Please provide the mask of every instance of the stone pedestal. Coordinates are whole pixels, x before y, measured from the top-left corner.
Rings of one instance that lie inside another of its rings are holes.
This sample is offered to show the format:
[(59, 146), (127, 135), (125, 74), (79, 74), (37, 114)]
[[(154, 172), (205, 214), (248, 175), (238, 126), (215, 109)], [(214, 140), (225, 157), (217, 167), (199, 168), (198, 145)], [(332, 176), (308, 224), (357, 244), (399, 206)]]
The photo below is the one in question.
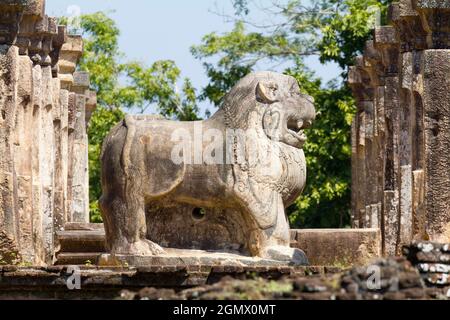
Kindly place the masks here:
[(112, 255), (108, 254), (104, 254), (99, 257), (98, 262), (98, 266), (121, 266), (126, 265), (138, 267), (161, 266), (199, 266), (201, 265), (218, 266), (262, 267), (293, 266), (309, 265), (306, 256), (302, 257), (304, 263), (298, 263), (294, 264), (288, 261), (284, 262), (280, 261), (247, 256), (231, 253), (209, 251), (197, 250), (173, 249), (165, 249), (166, 254), (162, 255), (148, 256)]

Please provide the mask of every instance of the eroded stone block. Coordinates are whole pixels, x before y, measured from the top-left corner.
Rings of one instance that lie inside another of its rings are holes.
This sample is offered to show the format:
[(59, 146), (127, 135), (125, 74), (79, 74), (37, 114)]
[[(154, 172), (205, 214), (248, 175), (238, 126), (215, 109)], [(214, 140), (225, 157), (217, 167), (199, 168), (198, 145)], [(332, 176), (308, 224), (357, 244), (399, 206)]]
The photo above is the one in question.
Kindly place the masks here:
[(363, 265), (369, 262), (369, 261), (382, 255), (382, 249), (380, 229), (326, 229), (292, 230), (291, 232), (296, 234), (296, 239), (298, 247), (303, 249), (312, 265), (321, 265), (346, 267), (352, 265)]

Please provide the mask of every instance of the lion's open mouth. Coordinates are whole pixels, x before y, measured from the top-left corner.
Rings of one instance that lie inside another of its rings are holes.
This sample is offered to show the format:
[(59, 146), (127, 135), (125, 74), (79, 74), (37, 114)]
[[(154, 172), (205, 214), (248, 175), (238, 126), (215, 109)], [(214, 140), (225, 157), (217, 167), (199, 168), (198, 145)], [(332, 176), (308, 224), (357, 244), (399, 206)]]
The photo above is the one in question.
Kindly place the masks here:
[(305, 129), (310, 126), (310, 123), (307, 121), (291, 119), (287, 123), (287, 129), (289, 133), (290, 134), (297, 140), (302, 143), (304, 143), (307, 139), (307, 137), (303, 129)]

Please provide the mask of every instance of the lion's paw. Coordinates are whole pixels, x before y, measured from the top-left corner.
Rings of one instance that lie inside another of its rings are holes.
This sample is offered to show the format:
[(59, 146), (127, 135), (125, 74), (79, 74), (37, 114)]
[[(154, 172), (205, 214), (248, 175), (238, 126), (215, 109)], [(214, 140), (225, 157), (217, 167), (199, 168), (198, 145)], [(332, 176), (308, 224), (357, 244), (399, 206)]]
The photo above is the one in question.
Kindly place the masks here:
[(302, 250), (285, 246), (269, 246), (264, 251), (263, 258), (279, 261), (284, 261), (290, 264), (299, 265), (309, 265), (308, 259), (306, 255)]
[(164, 249), (155, 243), (149, 240), (144, 239), (146, 240), (142, 240), (132, 243), (130, 246), (129, 250), (128, 250), (130, 255), (149, 256), (159, 255), (165, 253)]

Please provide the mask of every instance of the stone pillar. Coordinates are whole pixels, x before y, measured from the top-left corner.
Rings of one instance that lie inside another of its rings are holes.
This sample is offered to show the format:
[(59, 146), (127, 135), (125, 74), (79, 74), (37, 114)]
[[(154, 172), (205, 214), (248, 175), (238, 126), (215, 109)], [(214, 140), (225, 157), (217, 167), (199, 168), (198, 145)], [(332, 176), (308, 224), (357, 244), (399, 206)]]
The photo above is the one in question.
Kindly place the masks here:
[[(399, 139), (398, 137), (400, 195), (399, 210), (400, 214), (399, 233), (399, 237), (397, 247), (397, 253), (401, 246), (410, 243), (413, 235), (412, 231), (413, 225), (412, 200), (412, 142), (412, 132), (414, 109), (412, 102), (412, 53), (416, 48), (415, 33), (421, 34), (416, 27), (418, 14), (412, 8), (411, 1), (404, 1), (401, 3), (394, 3), (389, 8), (389, 19), (394, 26), (400, 45), (398, 55), (399, 81), (398, 97), (399, 117)], [(423, 45), (423, 39), (419, 37), (422, 41), (419, 45)]]
[[(57, 33), (53, 38), (53, 49), (49, 54), (51, 61), (50, 67), (52, 75), (52, 86), (53, 92), (52, 96), (53, 112), (53, 118), (54, 150), (54, 190), (53, 213), (53, 220), (54, 236), (56, 231), (62, 231), (67, 220), (67, 209), (66, 205), (67, 193), (67, 171), (66, 167), (67, 159), (67, 106), (60, 79), (58, 78), (59, 66), (58, 66), (61, 49), (67, 39), (66, 27), (58, 26)], [(57, 241), (56, 236), (53, 241)]]
[[(18, 88), (16, 80), (19, 76), (20, 69), (19, 64), (19, 55), (18, 48), (13, 45), (18, 34), (20, 21), (26, 4), (25, 1), (16, 1), (8, 0), (0, 3), (0, 115), (0, 231), (0, 243), (9, 243), (6, 254), (20, 252), (26, 256), (28, 252), (21, 252), (19, 237), (19, 225), (20, 215), (24, 217), (23, 212), (15, 213), (21, 210), (17, 208), (17, 201), (19, 194), (17, 183), (15, 179), (15, 170), (14, 143), (16, 139), (14, 130), (16, 117), (16, 105), (18, 97)], [(11, 261), (11, 258), (4, 257), (2, 258)]]
[(70, 90), (74, 82), (73, 75), (76, 69), (78, 60), (81, 58), (83, 51), (83, 41), (81, 36), (71, 35), (67, 37), (67, 40), (62, 46), (59, 53), (58, 68), (59, 71), (58, 76), (61, 82), (61, 88), (66, 90)]
[[(357, 104), (361, 105), (361, 86), (368, 82), (360, 74), (355, 77), (355, 70), (362, 68), (371, 78), (370, 86), (374, 91), (374, 109), (367, 104), (363, 112), (359, 111), (353, 122), (352, 135), (353, 150), (352, 163), (353, 183), (352, 216), (360, 227), (367, 226), (360, 222), (376, 219), (376, 200), (382, 198), (381, 213), (381, 225), (383, 240), (383, 252), (387, 255), (399, 254), (402, 245), (410, 243), (414, 239), (421, 240), (450, 241), (450, 158), (446, 153), (450, 146), (449, 82), (450, 74), (449, 48), (450, 44), (450, 4), (444, 0), (431, 1), (421, 0), (402, 0), (389, 6), (389, 19), (391, 26), (380, 27), (375, 30), (373, 43), (369, 41), (362, 57), (358, 58), (349, 73), (349, 83), (353, 90)], [(365, 136), (365, 158), (357, 157), (362, 131)], [(366, 177), (365, 182), (373, 186), (372, 192), (361, 192), (361, 181), (358, 177)], [(376, 172), (382, 172), (383, 178), (371, 179)], [(362, 130), (361, 118), (365, 121), (366, 130)], [(371, 123), (374, 116), (372, 141), (372, 128), (367, 122)], [(367, 210), (361, 210), (364, 202)]]
[(89, 94), (88, 90), (89, 86), (89, 74), (82, 72), (76, 72), (74, 75), (74, 83), (71, 90), (75, 93), (75, 101), (73, 115), (73, 148), (72, 153), (73, 161), (71, 162), (72, 182), (72, 204), (70, 209), (73, 222), (89, 222), (89, 191), (85, 186), (89, 184), (88, 165), (88, 142), (86, 122), (86, 118), (87, 110), (86, 105)]
[(444, 0), (426, 1), (413, 0), (413, 4), (420, 16), (422, 24), (427, 34), (426, 40), (428, 49), (423, 52), (420, 67), (423, 81), (422, 88), (421, 102), (423, 106), (424, 124), (424, 162), (425, 188), (424, 193), (425, 227), (426, 237), (435, 242), (450, 242), (450, 158), (448, 154), (450, 147), (450, 24), (450, 3)]
[[(55, 247), (55, 231), (63, 230), (65, 223), (70, 221), (89, 222), (88, 202), (87, 151), (86, 116), (95, 109), (95, 95), (87, 90), (89, 83), (87, 74), (81, 73), (73, 79), (77, 62), (82, 53), (82, 41), (80, 37), (67, 37), (65, 27), (57, 26), (55, 19), (47, 17), (44, 13), (45, 4), (43, 0), (4, 0), (0, 4), (0, 198), (0, 243), (8, 243), (8, 250), (17, 252), (23, 262), (38, 264), (52, 264)], [(69, 194), (76, 194), (77, 208), (75, 215), (69, 207)], [(68, 162), (74, 160), (68, 150), (75, 150), (76, 162), (75, 175)], [(74, 181), (68, 182), (70, 176), (74, 177)], [(70, 103), (72, 95), (74, 104)], [(73, 128), (71, 133), (69, 121)]]
[(423, 73), (424, 85), (423, 100), (425, 123), (425, 187), (426, 233), (431, 240), (437, 242), (450, 242), (450, 157), (448, 153), (450, 148), (450, 50), (426, 50), (424, 54), (423, 63)]
[(354, 213), (353, 215), (358, 227), (364, 227), (366, 220), (366, 183), (365, 154), (366, 156), (365, 148), (366, 140), (365, 136), (366, 132), (364, 105), (364, 101), (371, 99), (371, 94), (366, 91), (364, 84), (368, 82), (368, 77), (362, 69), (356, 66), (349, 69), (349, 83), (355, 95), (357, 107), (357, 113), (354, 120), (354, 127), (352, 139), (355, 143), (353, 146), (353, 156), (355, 168), (352, 172), (352, 184)]
[[(70, 36), (67, 37), (59, 52), (59, 60), (57, 65), (58, 75), (61, 85), (61, 95), (62, 111), (65, 117), (62, 123), (62, 131), (66, 134), (62, 142), (62, 153), (66, 155), (65, 160), (62, 164), (64, 190), (65, 192), (64, 205), (66, 209), (66, 218), (65, 222), (75, 222), (73, 214), (73, 196), (74, 160), (74, 136), (76, 113), (76, 96), (72, 89), (74, 82), (74, 75), (78, 61), (81, 57), (83, 52), (83, 44), (81, 36)], [(83, 218), (80, 222), (85, 221)]]
[(17, 106), (15, 132), (14, 150), (15, 160), (14, 158), (18, 192), (17, 195), (17, 214), (19, 218), (19, 227), (21, 243), (20, 244), (23, 257), (25, 261), (32, 261), (34, 257), (32, 214), (33, 203), (32, 180), (32, 149), (33, 139), (30, 128), (33, 126), (33, 105), (32, 100), (33, 84), (32, 63), (28, 56), (19, 56), (19, 71), (20, 79), (14, 80), (18, 83), (17, 100)]
[[(13, 154), (14, 132), (14, 124), (15, 122), (17, 82), (14, 80), (18, 78), (18, 51), (17, 47), (6, 45), (0, 45), (0, 142), (0, 218), (0, 227), (9, 238), (17, 240), (18, 236), (17, 215), (15, 214), (16, 208), (17, 188), (14, 178), (14, 158)], [(15, 246), (19, 247), (17, 241)]]

